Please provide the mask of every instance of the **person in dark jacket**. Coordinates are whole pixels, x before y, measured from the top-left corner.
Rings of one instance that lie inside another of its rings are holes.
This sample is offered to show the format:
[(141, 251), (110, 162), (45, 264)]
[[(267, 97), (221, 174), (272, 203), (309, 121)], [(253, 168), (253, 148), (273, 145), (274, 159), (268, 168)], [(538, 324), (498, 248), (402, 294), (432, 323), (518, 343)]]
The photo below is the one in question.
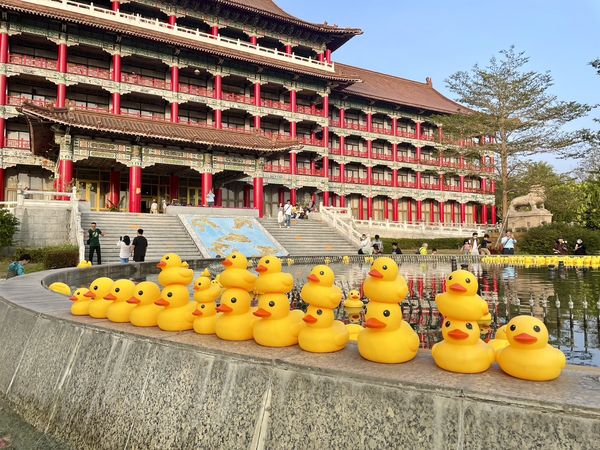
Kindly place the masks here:
[(133, 262), (144, 262), (147, 249), (148, 243), (147, 239), (143, 236), (144, 230), (139, 228), (137, 231), (137, 236), (133, 239), (132, 243), (133, 253)]

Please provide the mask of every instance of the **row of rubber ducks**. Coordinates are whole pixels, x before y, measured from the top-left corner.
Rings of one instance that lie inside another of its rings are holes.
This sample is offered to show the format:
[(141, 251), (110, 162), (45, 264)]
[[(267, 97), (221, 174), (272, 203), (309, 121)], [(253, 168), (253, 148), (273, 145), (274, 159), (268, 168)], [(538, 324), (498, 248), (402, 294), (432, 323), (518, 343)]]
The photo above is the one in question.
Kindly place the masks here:
[[(335, 319), (335, 309), (341, 304), (343, 293), (335, 284), (335, 275), (328, 265), (318, 265), (312, 269), (299, 295), (308, 306), (306, 312), (290, 309), (288, 294), (295, 284), (291, 274), (282, 272), (282, 261), (273, 255), (259, 259), (256, 269), (258, 276), (248, 270), (248, 259), (237, 251), (223, 260), (224, 271), (214, 280), (206, 269), (194, 283), (194, 301), (190, 301), (188, 287), (193, 281), (194, 272), (175, 254), (165, 255), (157, 265), (162, 270), (157, 278), (163, 289), (148, 280), (136, 285), (130, 280), (95, 279), (88, 288), (77, 289), (71, 297), (73, 314), (107, 319), (116, 322), (129, 322), (136, 326), (156, 326), (165, 331), (193, 330), (200, 334), (214, 334), (221, 339), (236, 341), (253, 339), (260, 345), (271, 347), (285, 347), (298, 344), (304, 351), (320, 353), (342, 350), (352, 338), (356, 340), (359, 353), (365, 359), (380, 363), (402, 363), (415, 358), (419, 348), (418, 335), (403, 318), (400, 304), (408, 295), (408, 286), (393, 258), (383, 257), (375, 259), (362, 286), (368, 301), (363, 329), (356, 321), (347, 325)], [(475, 373), (486, 371), (496, 360), (502, 370), (515, 377), (532, 380), (548, 380), (556, 378), (565, 365), (565, 355), (548, 344), (548, 332), (542, 321), (530, 316), (519, 316), (512, 319), (493, 341), (486, 343), (481, 340), (478, 322), (489, 317), (488, 305), (477, 293), (477, 278), (466, 270), (457, 270), (446, 277), (446, 291), (436, 296), (436, 304), (444, 319), (442, 330), (443, 340), (433, 346), (432, 355), (437, 366), (452, 372)], [(346, 308), (356, 308), (354, 312), (359, 317), (363, 306), (359, 291), (352, 291), (345, 303)], [(255, 294), (259, 299), (256, 307), (251, 306)]]
[(582, 256), (541, 256), (519, 255), (490, 255), (481, 258), (481, 262), (486, 264), (506, 266), (509, 265), (513, 266), (536, 267), (549, 267), (551, 266), (558, 267), (560, 263), (569, 268), (587, 268), (596, 269), (600, 268), (600, 256), (594, 256), (590, 255)]

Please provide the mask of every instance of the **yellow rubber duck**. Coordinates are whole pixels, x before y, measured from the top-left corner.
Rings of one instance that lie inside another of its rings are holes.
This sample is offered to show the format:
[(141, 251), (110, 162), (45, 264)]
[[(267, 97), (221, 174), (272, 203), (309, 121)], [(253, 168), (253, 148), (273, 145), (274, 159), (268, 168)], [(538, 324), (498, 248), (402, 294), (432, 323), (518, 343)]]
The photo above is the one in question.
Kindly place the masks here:
[(89, 315), (89, 308), (91, 301), (91, 299), (85, 295), (89, 290), (84, 287), (77, 289), (69, 299), (74, 302), (71, 307), (71, 314), (77, 316), (84, 316)]
[(108, 307), (107, 312), (107, 319), (112, 322), (121, 323), (125, 323), (129, 322), (131, 312), (136, 306), (127, 302), (135, 292), (135, 284), (133, 281), (126, 279), (120, 279), (115, 281), (109, 293), (103, 298), (113, 301), (113, 304)]
[(287, 294), (293, 289), (294, 281), (292, 274), (282, 272), (282, 262), (277, 256), (269, 255), (261, 258), (258, 263), (256, 270), (259, 274), (255, 284), (254, 291), (258, 294), (276, 293)]
[(345, 311), (348, 317), (349, 322), (346, 326), (349, 332), (349, 337), (350, 341), (355, 342), (357, 341), (358, 335), (364, 328), (360, 325), (361, 315), (364, 308), (364, 303), (362, 302), (360, 292), (357, 290), (351, 290), (343, 304)]
[(303, 320), (304, 313), (300, 310), (294, 310), (290, 311), (290, 303), (287, 295), (283, 293), (273, 293), (271, 294), (264, 294), (259, 297), (258, 308), (253, 314), (260, 318), (255, 323), (253, 329), (253, 338), (260, 345), (270, 347), (285, 347), (297, 344), (299, 331), (303, 325)]
[(343, 297), (343, 292), (339, 287), (334, 285), (335, 276), (332, 269), (325, 265), (317, 265), (311, 271), (307, 278), (308, 282), (303, 287), (300, 294), (303, 301), (310, 305), (325, 308), (329, 308), (334, 309), (338, 307)]
[(215, 280), (211, 281), (209, 277), (203, 275), (196, 280), (194, 287), (194, 299), (197, 303), (196, 308), (193, 314), (195, 317), (193, 324), (193, 328), (196, 333), (203, 334), (215, 334), (215, 330), (217, 314), (216, 307), (217, 309), (216, 301), (222, 292), (222, 286)]
[(195, 281), (193, 289), (194, 291), (194, 299), (196, 302), (203, 303), (214, 302), (218, 299), (222, 292), (222, 288), (219, 283), (214, 280), (211, 280), (209, 277), (201, 276)]
[(179, 284), (175, 284), (165, 287), (161, 292), (161, 297), (154, 303), (165, 308), (157, 314), (157, 324), (160, 329), (166, 331), (177, 331), (192, 330), (194, 316), (192, 314), (195, 309), (195, 302), (190, 302), (188, 289), (185, 285)]
[(478, 286), (478, 282), (475, 275), (465, 270), (457, 270), (448, 275), (446, 282), (446, 292), (437, 295), (435, 302), (440, 313), (445, 317), (451, 317), (454, 319), (466, 321), (475, 321), (480, 320), (489, 313), (488, 304), (477, 294)]
[(83, 260), (79, 262), (76, 267), (78, 269), (86, 269), (92, 267), (92, 262), (90, 261)]
[(211, 273), (208, 268), (205, 268), (203, 272), (202, 271), (201, 276), (206, 277), (208, 277), (210, 279), (212, 277)]
[(182, 261), (178, 255), (174, 253), (170, 253), (163, 256), (156, 267), (161, 269), (158, 278), (159, 284), (165, 287), (174, 284), (188, 285), (192, 282), (194, 274), (193, 270), (189, 269), (188, 263)]
[(349, 265), (350, 260), (349, 256), (346, 255), (342, 257), (342, 263), (347, 265), (348, 263)]
[(256, 282), (257, 276), (248, 271), (248, 261), (246, 257), (239, 252), (234, 252), (224, 259), (222, 263), (225, 269), (219, 276), (219, 281), (222, 286), (227, 289), (232, 288), (238, 288), (243, 289), (249, 292), (253, 290)]
[(504, 325), (497, 329), (495, 335), (494, 339), (490, 340), (488, 344), (492, 346), (495, 352), (497, 352), (503, 348), (509, 345), (506, 335), (506, 325)]
[(536, 381), (549, 381), (557, 378), (566, 364), (566, 358), (563, 352), (548, 344), (548, 330), (542, 321), (534, 317), (523, 315), (512, 318), (507, 325), (506, 334), (509, 345), (497, 352), (496, 359), (501, 369), (511, 376), (522, 379)]
[(89, 315), (94, 318), (105, 319), (109, 307), (114, 303), (110, 300), (106, 300), (104, 297), (110, 293), (114, 281), (107, 277), (102, 277), (93, 281), (90, 285), (89, 291), (84, 295), (92, 299), (89, 308)]
[(309, 306), (303, 320), (307, 325), (301, 328), (298, 337), (298, 344), (302, 350), (315, 353), (326, 353), (339, 351), (346, 347), (349, 340), (349, 332), (345, 325), (341, 321), (335, 320), (334, 309), (323, 308), (316, 306)]
[(71, 291), (70, 287), (66, 284), (61, 282), (55, 282), (51, 284), (50, 284), (48, 288), (51, 291), (69, 297), (71, 296)]
[(140, 327), (153, 327), (158, 325), (157, 319), (158, 315), (164, 308), (155, 304), (161, 295), (161, 291), (158, 285), (152, 282), (145, 281), (136, 285), (133, 296), (126, 301), (130, 304), (135, 305), (130, 315), (130, 321), (132, 325)]
[(217, 308), (217, 311), (223, 313), (217, 317), (216, 322), (215, 332), (218, 337), (225, 340), (234, 341), (238, 341), (249, 340), (253, 338), (253, 325), (259, 318), (253, 315), (254, 310), (250, 308), (252, 299), (251, 295), (245, 290), (241, 288), (230, 288), (225, 290), (222, 295), (220, 304)]
[(365, 317), (364, 329), (358, 336), (358, 351), (363, 358), (373, 362), (390, 364), (406, 362), (414, 358), (418, 351), (420, 342), (417, 334), (403, 318), (400, 304), (383, 303), (370, 301), (368, 305)]
[(476, 321), (466, 321), (450, 318), (446, 318), (442, 326), (443, 341), (436, 343), (432, 348), (432, 356), (436, 364), (441, 368), (448, 371), (459, 373), (479, 373), (487, 370), (494, 363), (494, 352), (493, 347), (487, 344), (480, 339), (480, 330)]
[(381, 257), (374, 261), (368, 275), (363, 284), (363, 291), (366, 297), (371, 301), (385, 303), (400, 303), (405, 299), (408, 293), (408, 286), (406, 280), (400, 275), (397, 263), (392, 259), (388, 257)]

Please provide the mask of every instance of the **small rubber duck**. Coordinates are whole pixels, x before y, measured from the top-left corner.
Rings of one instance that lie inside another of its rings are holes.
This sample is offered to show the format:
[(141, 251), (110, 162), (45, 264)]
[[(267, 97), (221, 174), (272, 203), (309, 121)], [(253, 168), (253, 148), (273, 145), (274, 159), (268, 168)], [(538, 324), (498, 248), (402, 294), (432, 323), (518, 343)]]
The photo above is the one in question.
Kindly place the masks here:
[(343, 297), (343, 292), (339, 287), (334, 285), (335, 276), (332, 269), (325, 265), (317, 265), (311, 271), (307, 278), (308, 282), (302, 288), (300, 295), (303, 300), (310, 305), (322, 308), (327, 308), (334, 309), (338, 307)]
[(256, 270), (259, 274), (255, 284), (254, 291), (258, 294), (276, 293), (287, 294), (293, 289), (294, 281), (292, 274), (282, 272), (282, 262), (277, 256), (269, 255), (261, 258), (258, 263)]
[(214, 302), (218, 299), (221, 294), (223, 289), (220, 285), (216, 280), (211, 280), (209, 277), (201, 276), (195, 281), (193, 289), (194, 291), (194, 299), (196, 302), (203, 303)]
[(497, 352), (503, 348), (509, 345), (506, 335), (506, 325), (504, 325), (497, 329), (495, 335), (494, 339), (490, 340), (488, 344), (492, 346), (495, 352)]
[(48, 288), (50, 291), (69, 297), (71, 296), (71, 291), (70, 287), (66, 284), (61, 282), (55, 282), (51, 284), (50, 284)]
[(90, 261), (83, 260), (79, 262), (76, 267), (78, 269), (84, 269), (91, 268), (92, 266), (92, 262)]
[(77, 316), (84, 316), (89, 315), (89, 307), (92, 299), (84, 295), (88, 292), (88, 289), (84, 287), (77, 289), (69, 299), (74, 302), (71, 307), (71, 314)]
[(346, 255), (342, 257), (342, 263), (346, 265), (349, 264), (350, 260), (349, 256), (347, 255)]
[(562, 370), (566, 364), (566, 358), (563, 352), (548, 344), (548, 330), (542, 321), (532, 316), (523, 315), (512, 318), (507, 325), (506, 334), (509, 345), (497, 352), (496, 359), (501, 369), (508, 374), (514, 377), (526, 380), (539, 381), (547, 381), (555, 379), (560, 376)]
[(362, 302), (360, 292), (356, 290), (349, 291), (347, 299), (344, 301), (343, 305), (348, 318), (349, 323), (346, 326), (349, 332), (349, 337), (350, 341), (355, 342), (357, 341), (358, 335), (364, 328), (360, 324), (361, 318), (361, 314), (364, 308), (364, 303)]
[(114, 281), (107, 277), (102, 277), (94, 280), (90, 285), (89, 291), (84, 295), (92, 299), (89, 308), (89, 315), (94, 318), (105, 319), (109, 307), (114, 303), (110, 300), (106, 300), (104, 297), (110, 293)]
[(253, 329), (253, 336), (255, 341), (260, 345), (270, 347), (285, 347), (297, 344), (299, 331), (303, 325), (303, 320), (304, 313), (300, 310), (294, 310), (290, 311), (290, 303), (287, 295), (283, 293), (261, 294), (258, 301), (258, 309), (252, 313), (260, 319), (255, 322)]
[(216, 322), (215, 332), (218, 337), (224, 340), (237, 341), (249, 340), (253, 338), (253, 325), (259, 318), (253, 315), (254, 311), (250, 308), (252, 299), (251, 295), (245, 289), (239, 288), (230, 288), (225, 290), (222, 295), (220, 304), (217, 308), (217, 311), (223, 313), (217, 317)]
[(158, 315), (164, 308), (155, 304), (161, 295), (161, 291), (158, 285), (149, 281), (145, 281), (136, 285), (134, 292), (131, 298), (126, 301), (134, 306), (130, 316), (130, 321), (132, 325), (140, 327), (153, 327), (158, 325), (157, 319)]
[(418, 351), (420, 342), (417, 334), (407, 322), (403, 320), (402, 310), (399, 304), (395, 304), (375, 302), (369, 302), (365, 316), (365, 328), (358, 336), (358, 351), (363, 358), (373, 362), (390, 364), (406, 362), (414, 358)]
[(477, 294), (478, 286), (478, 282), (475, 275), (465, 270), (457, 270), (448, 275), (446, 279), (446, 292), (437, 295), (435, 301), (439, 312), (445, 317), (451, 317), (454, 319), (466, 321), (477, 321), (481, 319), (489, 313), (488, 304)]
[(205, 277), (212, 278), (212, 275), (208, 268), (205, 268), (201, 274), (201, 276)]
[(432, 348), (432, 356), (438, 367), (451, 372), (470, 374), (483, 372), (490, 368), (494, 361), (494, 354), (493, 347), (487, 344), (480, 339), (480, 331), (477, 321), (467, 321), (451, 318), (446, 318), (442, 326), (443, 341), (436, 343)]
[(111, 292), (105, 296), (105, 300), (112, 300), (113, 304), (108, 307), (107, 314), (107, 318), (112, 322), (121, 323), (125, 323), (129, 322), (131, 312), (136, 306), (127, 302), (135, 292), (135, 284), (133, 281), (126, 279), (120, 279), (115, 281), (111, 289)]
[(408, 286), (406, 280), (398, 273), (399, 269), (397, 264), (392, 258), (386, 257), (381, 257), (376, 259), (372, 265), (368, 275), (363, 284), (363, 291), (366, 297), (371, 301), (385, 303), (400, 303), (405, 299), (408, 293)]
[(219, 276), (219, 281), (222, 286), (227, 289), (232, 288), (238, 288), (243, 289), (249, 292), (253, 290), (256, 282), (257, 276), (248, 271), (248, 261), (246, 257), (239, 252), (234, 252), (224, 259), (222, 263), (225, 269)]
[(343, 322), (336, 320), (333, 309), (319, 307), (310, 305), (307, 309), (306, 314), (303, 319), (306, 325), (300, 329), (298, 337), (298, 344), (302, 350), (314, 353), (326, 353), (339, 351), (346, 347), (349, 340), (349, 334), (348, 330)]
[(222, 292), (222, 286), (215, 280), (211, 281), (209, 277), (205, 276), (203, 271), (203, 275), (196, 280), (194, 287), (194, 299), (197, 303), (196, 308), (193, 314), (195, 317), (193, 324), (193, 328), (196, 333), (203, 334), (215, 334), (215, 330), (217, 314), (216, 307), (217, 309), (216, 301)]
[(165, 287), (161, 292), (161, 297), (154, 303), (165, 308), (157, 314), (157, 324), (160, 329), (166, 331), (183, 331), (192, 329), (194, 316), (192, 314), (195, 309), (195, 302), (190, 302), (189, 297), (189, 292), (186, 286), (182, 284), (175, 284)]
[(188, 285), (192, 282), (194, 274), (193, 270), (189, 269), (189, 266), (187, 262), (183, 262), (177, 254), (174, 253), (170, 253), (163, 256), (156, 267), (162, 269), (158, 276), (158, 280), (159, 284), (165, 287), (166, 286), (174, 284)]

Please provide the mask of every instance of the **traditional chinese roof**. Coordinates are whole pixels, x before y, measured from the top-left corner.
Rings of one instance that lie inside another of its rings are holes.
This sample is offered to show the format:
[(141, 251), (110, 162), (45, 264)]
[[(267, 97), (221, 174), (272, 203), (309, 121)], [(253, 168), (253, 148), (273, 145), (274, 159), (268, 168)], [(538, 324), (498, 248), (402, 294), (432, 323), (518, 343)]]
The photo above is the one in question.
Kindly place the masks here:
[(426, 110), (444, 113), (450, 113), (469, 112), (467, 108), (449, 99), (434, 89), (430, 80), (424, 83), (347, 65), (336, 62), (335, 69), (340, 76), (359, 79), (363, 82), (358, 82), (338, 90), (338, 92), (409, 106)]
[(224, 129), (217, 129), (195, 125), (179, 124), (101, 112), (89, 111), (70, 108), (56, 108), (48, 106), (41, 106), (30, 103), (24, 103), (19, 109), (28, 119), (32, 133), (32, 148), (35, 154), (45, 151), (42, 147), (48, 143), (48, 125), (55, 124), (67, 126), (73, 129), (87, 130), (150, 140), (193, 145), (203, 145), (221, 149), (233, 149), (237, 152), (245, 152), (263, 154), (277, 154), (299, 146), (297, 140), (276, 140), (257, 134)]
[(194, 50), (220, 57), (249, 62), (259, 65), (344, 83), (356, 81), (356, 79), (350, 78), (322, 69), (317, 65), (310, 67), (251, 53), (228, 48), (215, 44), (199, 41), (195, 39), (149, 30), (143, 27), (102, 18), (89, 16), (81, 13), (68, 11), (33, 3), (26, 3), (19, 0), (1, 0), (0, 6), (11, 10), (30, 13), (38, 16), (61, 20), (130, 35)]

